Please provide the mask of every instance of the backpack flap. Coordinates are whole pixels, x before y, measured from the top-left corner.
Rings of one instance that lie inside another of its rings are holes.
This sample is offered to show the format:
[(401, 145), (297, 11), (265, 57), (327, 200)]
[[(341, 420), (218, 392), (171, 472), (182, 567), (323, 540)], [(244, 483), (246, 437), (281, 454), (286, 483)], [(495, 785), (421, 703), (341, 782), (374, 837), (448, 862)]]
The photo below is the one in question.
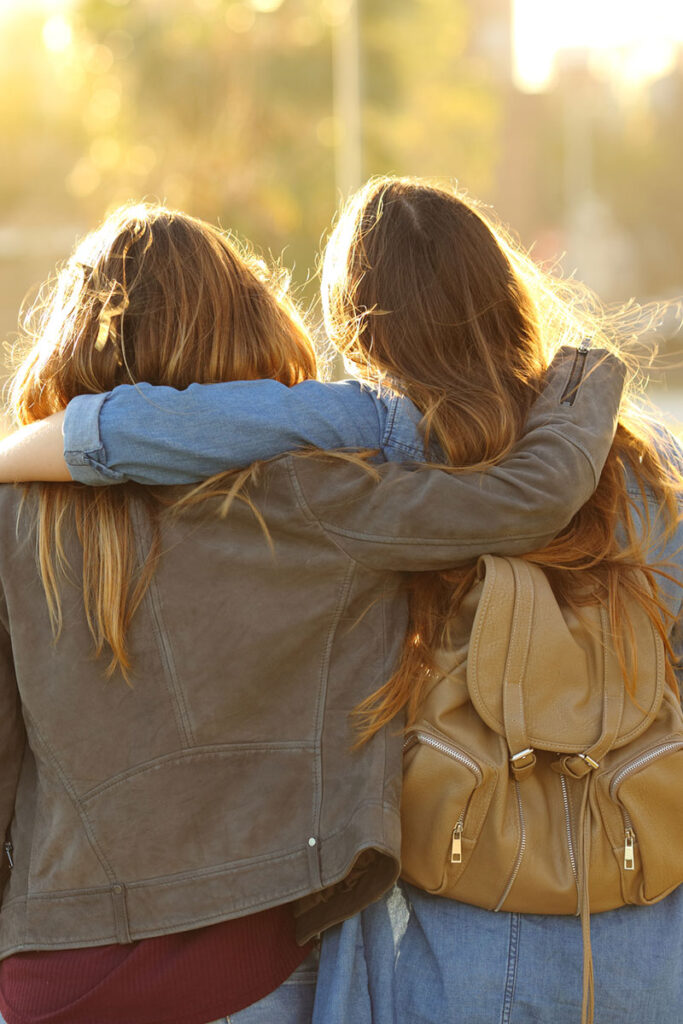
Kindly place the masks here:
[[(595, 604), (582, 608), (579, 616), (567, 607), (560, 607), (542, 569), (525, 561), (485, 555), (478, 561), (483, 586), (471, 634), (467, 671), (467, 689), (477, 712), (491, 729), (507, 738), (512, 754), (533, 754), (529, 748), (576, 754), (588, 751), (598, 742), (616, 679), (623, 693), (622, 673), (607, 634), (605, 611)], [(612, 708), (615, 729), (609, 746), (618, 748), (641, 734), (653, 721), (661, 703), (664, 684), (664, 654), (662, 641), (639, 603), (630, 602), (628, 610), (637, 649), (635, 699), (625, 698), (620, 708)]]

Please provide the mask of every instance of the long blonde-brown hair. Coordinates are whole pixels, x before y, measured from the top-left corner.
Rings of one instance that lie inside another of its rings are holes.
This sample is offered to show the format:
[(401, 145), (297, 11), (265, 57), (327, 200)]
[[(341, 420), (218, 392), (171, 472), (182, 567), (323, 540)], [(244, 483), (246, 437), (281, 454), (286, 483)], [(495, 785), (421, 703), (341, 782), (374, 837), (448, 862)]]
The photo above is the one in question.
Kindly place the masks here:
[[(194, 382), (205, 383), (271, 377), (288, 386), (316, 375), (316, 355), (303, 321), (287, 294), (285, 276), (268, 273), (264, 264), (229, 236), (205, 222), (159, 206), (144, 204), (120, 208), (81, 242), (57, 275), (46, 285), (25, 320), (25, 334), (32, 346), (11, 383), (11, 405), (20, 425), (36, 421), (62, 409), (77, 395), (107, 392), (119, 384), (141, 381), (183, 389)], [(132, 484), (94, 489), (78, 485), (38, 485), (38, 555), (51, 621), (57, 636), (62, 624), (60, 582), (69, 571), (63, 538), (66, 525), (74, 523), (83, 548), (82, 584), (86, 614), (97, 654), (110, 650), (109, 674), (119, 667), (126, 676), (130, 664), (126, 646), (126, 631), (151, 579), (158, 553), (157, 503), (152, 492)], [(135, 492), (145, 502), (154, 527), (152, 549), (138, 553), (130, 499)]]
[[(485, 210), (453, 188), (414, 179), (385, 177), (372, 180), (350, 199), (340, 216), (324, 253), (322, 295), (327, 332), (335, 347), (366, 381), (408, 395), (423, 414), (426, 459), (437, 442), (451, 467), (460, 472), (486, 468), (505, 457), (522, 434), (529, 410), (542, 385), (544, 372), (558, 348), (591, 336), (593, 343), (619, 354), (625, 339), (645, 330), (643, 311), (632, 305), (615, 312), (605, 311), (587, 288), (544, 272)], [(624, 469), (630, 467), (641, 489), (651, 488), (659, 501), (669, 534), (676, 526), (682, 474), (659, 451), (646, 416), (633, 400), (625, 400), (616, 438), (594, 495), (553, 542), (526, 557), (547, 570), (556, 594), (573, 605), (600, 600), (608, 609), (627, 687), (630, 683), (625, 652), (624, 596), (629, 593), (641, 603), (666, 641), (668, 623), (648, 558), (646, 515), (627, 493)], [(362, 738), (367, 738), (405, 707), (411, 720), (429, 683), (435, 650), (447, 641), (448, 621), (475, 580), (475, 566), (445, 573), (416, 574), (409, 579), (410, 621), (400, 664), (391, 679), (357, 709)], [(645, 571), (647, 585), (635, 569)]]

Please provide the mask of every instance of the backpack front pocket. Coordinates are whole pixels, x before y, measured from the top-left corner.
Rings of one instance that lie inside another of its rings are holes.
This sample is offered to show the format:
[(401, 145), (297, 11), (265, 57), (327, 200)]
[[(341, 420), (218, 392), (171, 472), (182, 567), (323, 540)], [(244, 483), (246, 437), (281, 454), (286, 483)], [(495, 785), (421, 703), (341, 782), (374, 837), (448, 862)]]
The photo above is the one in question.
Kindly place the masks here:
[(402, 801), (402, 877), (428, 892), (439, 892), (447, 881), (451, 886), (466, 867), (469, 855), (481, 830), (493, 789), (486, 781), (489, 770), (466, 751), (435, 731), (416, 728), (408, 732), (404, 746), (404, 777)]
[(614, 849), (621, 869), (625, 895), (632, 902), (649, 903), (659, 900), (683, 881), (683, 740), (672, 738), (644, 751), (615, 771), (609, 784), (609, 798), (619, 809), (621, 820), (621, 833), (613, 838)]

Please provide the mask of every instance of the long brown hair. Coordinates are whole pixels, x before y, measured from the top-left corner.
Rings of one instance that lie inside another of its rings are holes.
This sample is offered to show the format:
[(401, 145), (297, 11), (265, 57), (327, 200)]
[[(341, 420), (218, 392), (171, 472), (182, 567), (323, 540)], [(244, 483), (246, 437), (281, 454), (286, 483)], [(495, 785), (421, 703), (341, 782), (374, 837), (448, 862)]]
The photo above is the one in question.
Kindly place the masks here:
[[(207, 223), (162, 207), (145, 204), (120, 208), (81, 243), (53, 280), (47, 283), (25, 320), (25, 334), (32, 347), (13, 379), (10, 401), (19, 424), (28, 424), (63, 409), (77, 395), (107, 392), (119, 384), (141, 381), (183, 389), (191, 384), (271, 377), (288, 386), (316, 375), (316, 354), (303, 322), (288, 294), (284, 275), (269, 274), (264, 264), (231, 237)], [(58, 636), (62, 623), (60, 582), (69, 571), (63, 540), (64, 526), (73, 521), (83, 548), (83, 592), (87, 618), (98, 654), (110, 649), (109, 674), (118, 666), (127, 675), (126, 631), (151, 579), (158, 553), (157, 505), (152, 492), (134, 485), (95, 489), (74, 485), (38, 485), (38, 549), (40, 566), (54, 632)], [(139, 557), (130, 502), (134, 492), (142, 498), (152, 519), (154, 543)]]
[[(589, 335), (596, 344), (618, 353), (625, 339), (644, 329), (643, 312), (632, 305), (614, 313), (604, 310), (589, 290), (575, 281), (563, 281), (538, 267), (491, 215), (456, 189), (415, 179), (380, 178), (372, 180), (350, 199), (340, 216), (325, 251), (322, 275), (323, 308), (329, 337), (357, 374), (371, 383), (406, 394), (422, 412), (426, 460), (436, 440), (453, 471), (484, 469), (504, 458), (521, 435), (528, 412), (541, 387), (544, 372), (557, 349)], [(659, 453), (646, 417), (634, 402), (626, 400), (615, 440), (595, 493), (556, 540), (526, 558), (545, 568), (557, 595), (572, 605), (600, 600), (607, 606), (626, 682), (630, 686), (624, 640), (629, 627), (624, 612), (624, 594), (636, 596), (666, 641), (666, 614), (648, 558), (646, 521), (626, 489), (625, 468), (630, 467), (641, 489), (651, 488), (660, 502), (669, 534), (676, 527), (682, 482), (679, 470)], [(392, 678), (357, 709), (362, 738), (367, 738), (405, 707), (412, 719), (428, 686), (436, 649), (447, 641), (448, 622), (476, 577), (473, 565), (456, 571), (413, 575), (409, 581), (410, 621), (400, 663)], [(648, 582), (645, 586), (636, 569), (644, 570)]]

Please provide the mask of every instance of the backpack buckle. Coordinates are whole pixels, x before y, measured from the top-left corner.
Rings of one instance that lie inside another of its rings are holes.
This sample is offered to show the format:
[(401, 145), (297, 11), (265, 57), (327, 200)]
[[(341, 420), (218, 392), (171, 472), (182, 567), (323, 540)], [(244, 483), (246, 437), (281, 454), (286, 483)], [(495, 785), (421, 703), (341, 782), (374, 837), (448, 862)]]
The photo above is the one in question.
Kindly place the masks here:
[(551, 767), (560, 774), (577, 779), (582, 779), (586, 777), (590, 771), (598, 769), (601, 765), (587, 754), (583, 753), (562, 756), (559, 761), (553, 763)]
[(536, 756), (533, 748), (529, 747), (513, 755), (509, 758), (510, 766), (516, 780), (520, 780), (525, 778), (532, 773), (536, 763)]

